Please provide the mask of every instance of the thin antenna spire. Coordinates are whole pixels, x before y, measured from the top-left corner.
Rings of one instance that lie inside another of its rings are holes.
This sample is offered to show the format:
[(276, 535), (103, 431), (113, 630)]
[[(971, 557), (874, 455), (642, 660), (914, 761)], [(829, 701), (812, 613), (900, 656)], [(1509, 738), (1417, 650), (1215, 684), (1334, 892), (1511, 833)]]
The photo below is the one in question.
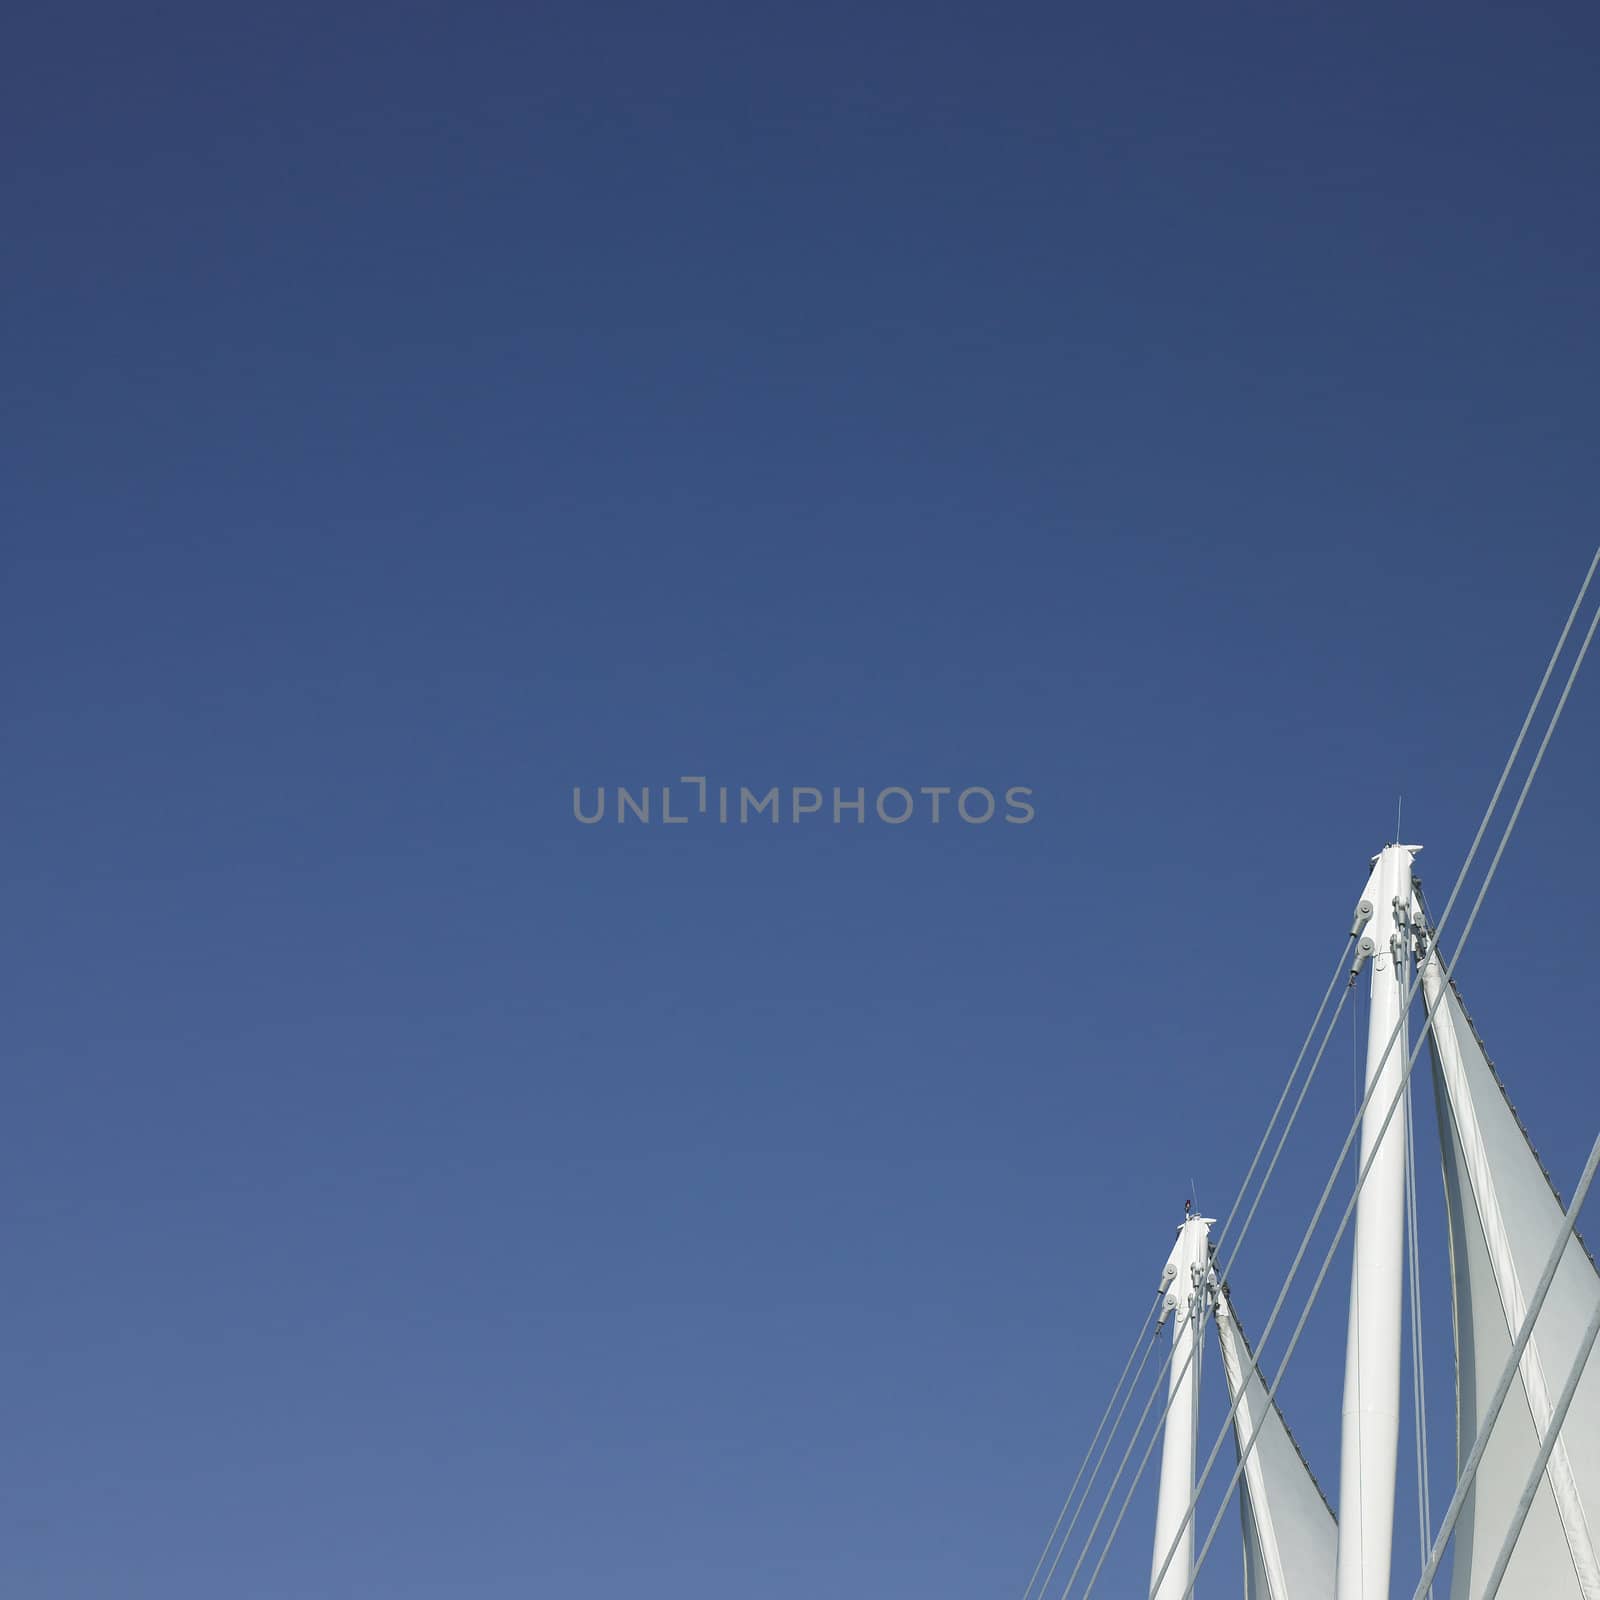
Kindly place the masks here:
[(1397, 805), (1396, 826), (1394, 843), (1399, 845), (1401, 837), (1401, 816), (1403, 805), (1403, 794), (1397, 796)]

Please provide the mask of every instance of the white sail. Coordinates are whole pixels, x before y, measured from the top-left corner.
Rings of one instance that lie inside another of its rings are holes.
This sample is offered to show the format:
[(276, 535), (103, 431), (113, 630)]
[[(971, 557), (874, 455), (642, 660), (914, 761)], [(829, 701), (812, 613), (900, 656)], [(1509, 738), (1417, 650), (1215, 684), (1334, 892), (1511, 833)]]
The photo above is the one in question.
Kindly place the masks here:
[[(1520, 1124), (1453, 984), (1431, 954), (1423, 967), (1449, 1222), (1457, 1355), (1458, 1462), (1470, 1450), (1565, 1211)], [(1455, 1533), (1453, 1600), (1469, 1600), (1484, 1587), (1537, 1454), (1539, 1440), (1576, 1357), (1581, 1336), (1600, 1295), (1600, 1276), (1575, 1235), (1569, 1242), (1510, 1395), (1502, 1410)], [(1600, 1358), (1590, 1360), (1500, 1589), (1505, 1600), (1600, 1600)]]
[(1276, 1405), (1270, 1401), (1262, 1374), (1256, 1370), (1245, 1384), (1244, 1373), (1250, 1369), (1251, 1351), (1225, 1294), (1219, 1294), (1216, 1319), (1230, 1399), (1235, 1405), (1235, 1446), (1241, 1453), (1253, 1435), (1256, 1439), (1240, 1480), (1240, 1501), (1244, 1529), (1245, 1600), (1324, 1600), (1333, 1594), (1337, 1545), (1337, 1523)]

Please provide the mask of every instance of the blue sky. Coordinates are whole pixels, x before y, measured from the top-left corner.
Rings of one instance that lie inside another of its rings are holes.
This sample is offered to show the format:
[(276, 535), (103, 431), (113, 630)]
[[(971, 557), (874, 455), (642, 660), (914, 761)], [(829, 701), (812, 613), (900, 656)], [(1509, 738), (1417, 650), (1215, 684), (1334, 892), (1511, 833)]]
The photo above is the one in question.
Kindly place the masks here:
[[(1594, 543), (1596, 28), (1584, 8), (1280, 11), (551, 6), (30, 11), (13, 25), (6, 76), (5, 574), (8, 1106), (4, 1152), (7, 1590), (42, 1597), (794, 1596), (1018, 1595), (1166, 1255), (1188, 1185), (1223, 1212), (1321, 992), (1399, 792), (1434, 904), (1443, 900)], [(1549, 1167), (1569, 1187), (1597, 1122), (1592, 1045), (1600, 695), (1591, 670), (1574, 698), (1459, 976)], [(572, 786), (667, 784), (686, 773), (733, 785), (1032, 787), (1029, 825), (578, 826)], [(1233, 1286), (1257, 1328), (1343, 1132), (1353, 1072), (1347, 1019)], [(1344, 1314), (1341, 1272), (1284, 1388), (1296, 1429), (1332, 1491)], [(1148, 1568), (1149, 1513), (1136, 1507), (1097, 1593), (1135, 1593)], [(1435, 1461), (1448, 1463), (1448, 1382), (1437, 1392)], [(1447, 1357), (1448, 1304), (1436, 1282), (1427, 1315)]]

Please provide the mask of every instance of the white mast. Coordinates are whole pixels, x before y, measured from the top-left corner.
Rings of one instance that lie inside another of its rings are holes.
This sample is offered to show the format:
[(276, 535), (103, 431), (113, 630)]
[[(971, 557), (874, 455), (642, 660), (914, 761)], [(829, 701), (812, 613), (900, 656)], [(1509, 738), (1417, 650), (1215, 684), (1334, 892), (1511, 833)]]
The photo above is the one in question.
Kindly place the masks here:
[(1358, 915), (1371, 914), (1360, 948), (1362, 960), (1370, 956), (1371, 988), (1366, 1071), (1367, 1107), (1363, 1122), (1359, 1170), (1371, 1164), (1357, 1203), (1342, 1420), (1336, 1600), (1389, 1600), (1399, 1422), (1405, 1164), (1408, 1108), (1404, 1103), (1395, 1111), (1374, 1157), (1379, 1132), (1400, 1088), (1409, 1054), (1402, 1015), (1409, 984), (1413, 857), (1420, 846), (1389, 845), (1376, 857)]
[[(1194, 1551), (1194, 1519), (1187, 1516), (1195, 1490), (1196, 1445), (1203, 1322), (1208, 1313), (1213, 1285), (1208, 1242), (1210, 1218), (1189, 1216), (1180, 1227), (1162, 1277), (1164, 1296), (1159, 1325), (1172, 1318), (1173, 1344), (1151, 1572), (1152, 1600), (1181, 1600), (1192, 1580)], [(1154, 1583), (1180, 1526), (1187, 1519), (1182, 1538), (1157, 1589)]]

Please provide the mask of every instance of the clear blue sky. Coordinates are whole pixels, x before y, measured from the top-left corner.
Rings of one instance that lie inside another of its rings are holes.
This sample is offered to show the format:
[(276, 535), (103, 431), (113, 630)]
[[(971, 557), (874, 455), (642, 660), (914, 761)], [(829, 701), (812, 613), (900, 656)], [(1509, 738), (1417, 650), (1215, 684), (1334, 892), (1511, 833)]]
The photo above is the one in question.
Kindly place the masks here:
[[(1164, 1259), (1189, 1181), (1223, 1210), (1320, 993), (1397, 797), (1441, 901), (1594, 543), (1600, 34), (1590, 8), (1244, 8), (308, 7), (28, 8), (7, 30), (4, 584), (7, 1095), (0, 1177), (5, 1253), (2, 1587), (29, 1600), (976, 1597), (1017, 1596)], [(1577, 692), (1460, 976), (1547, 1162), (1569, 1187), (1593, 1130), (1600, 681)], [(571, 786), (660, 784), (693, 772), (736, 785), (1031, 785), (1029, 826), (579, 827)], [(1234, 1288), (1257, 1326), (1342, 1131), (1352, 1082), (1346, 1025)], [(1342, 1271), (1284, 1391), (1323, 1482), (1335, 1485)], [(1136, 1509), (1100, 1594), (1137, 1592), (1148, 1564), (1149, 1511)]]

